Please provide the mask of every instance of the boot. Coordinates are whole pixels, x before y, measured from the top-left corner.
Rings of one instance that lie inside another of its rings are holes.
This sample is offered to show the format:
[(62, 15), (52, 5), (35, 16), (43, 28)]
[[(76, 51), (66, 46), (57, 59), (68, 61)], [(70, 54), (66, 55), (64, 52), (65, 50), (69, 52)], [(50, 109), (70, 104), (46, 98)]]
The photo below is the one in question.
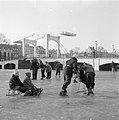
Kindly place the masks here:
[(90, 87), (89, 89), (88, 87), (88, 91), (87, 95), (91, 95), (89, 94), (94, 95), (93, 89)]
[(67, 96), (67, 90), (64, 90), (62, 89), (59, 95), (62, 96)]
[(41, 87), (37, 93), (37, 96), (39, 96), (43, 90)]

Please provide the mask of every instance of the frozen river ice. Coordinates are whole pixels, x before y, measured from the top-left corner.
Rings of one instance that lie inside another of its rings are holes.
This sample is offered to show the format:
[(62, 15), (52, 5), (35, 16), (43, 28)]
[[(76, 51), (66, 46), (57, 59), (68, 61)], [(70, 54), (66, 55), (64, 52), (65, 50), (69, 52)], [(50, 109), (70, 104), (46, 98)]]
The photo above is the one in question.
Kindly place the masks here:
[[(55, 75), (55, 71), (53, 71), (51, 80), (40, 80), (40, 69), (38, 75), (38, 80), (33, 82), (36, 86), (41, 87), (45, 90), (43, 92), (40, 97), (24, 96), (14, 96), (16, 97), (10, 96), (6, 96), (7, 91), (8, 87), (8, 83), (12, 73), (13, 73), (13, 70), (1, 70), (0, 73), (0, 120), (119, 120), (119, 72), (111, 73), (113, 72), (107, 72), (101, 71), (103, 72), (96, 71), (95, 84), (96, 82), (95, 89), (95, 96), (91, 97), (86, 95), (82, 93), (77, 93), (77, 83), (71, 83), (67, 90), (68, 90), (69, 97), (61, 97), (59, 96), (59, 92), (62, 86), (63, 82), (63, 78), (62, 73), (60, 78), (56, 78)], [(21, 80), (25, 79), (25, 72), (30, 70), (19, 70)]]

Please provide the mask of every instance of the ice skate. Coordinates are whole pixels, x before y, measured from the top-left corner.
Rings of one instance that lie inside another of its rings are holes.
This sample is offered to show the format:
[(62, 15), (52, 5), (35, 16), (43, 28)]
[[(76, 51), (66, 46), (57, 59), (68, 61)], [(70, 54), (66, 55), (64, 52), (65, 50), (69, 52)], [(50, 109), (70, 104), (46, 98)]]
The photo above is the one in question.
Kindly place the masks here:
[(37, 96), (39, 96), (43, 90), (44, 89), (40, 88), (37, 94)]
[(90, 96), (90, 95), (93, 96), (94, 94), (93, 89), (89, 89), (87, 95)]
[(62, 96), (68, 96), (67, 93), (67, 91), (63, 90), (62, 90), (59, 95)]

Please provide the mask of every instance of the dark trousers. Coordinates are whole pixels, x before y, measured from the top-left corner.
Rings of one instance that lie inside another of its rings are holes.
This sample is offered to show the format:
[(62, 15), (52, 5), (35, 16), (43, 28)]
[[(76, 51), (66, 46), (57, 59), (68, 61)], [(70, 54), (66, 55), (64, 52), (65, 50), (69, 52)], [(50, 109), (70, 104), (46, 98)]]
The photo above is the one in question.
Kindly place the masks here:
[(67, 65), (64, 69), (64, 83), (62, 87), (63, 90), (66, 91), (66, 89), (71, 82), (72, 75), (73, 73), (72, 68), (71, 68), (68, 66)]
[(31, 79), (37, 80), (37, 76), (38, 70), (39, 69), (35, 68), (34, 67), (33, 71), (32, 75), (33, 73), (33, 78)]
[(41, 89), (36, 87), (36, 88), (30, 86), (28, 87), (27, 88), (28, 94), (31, 95), (37, 95), (37, 94), (39, 91)]
[(24, 93), (28, 90), (23, 86), (16, 86), (15, 89), (16, 90), (21, 91), (19, 92)]
[(47, 78), (50, 79), (51, 77), (51, 71), (49, 72), (47, 72)]
[(94, 81), (95, 75), (94, 73), (90, 72), (91, 73), (86, 73), (86, 83), (85, 81), (87, 89), (91, 88), (92, 89), (93, 89), (95, 85)]
[(41, 78), (44, 78), (45, 76), (45, 69), (41, 69)]
[(60, 77), (60, 70), (56, 70), (56, 74), (55, 74), (57, 77), (58, 73)]

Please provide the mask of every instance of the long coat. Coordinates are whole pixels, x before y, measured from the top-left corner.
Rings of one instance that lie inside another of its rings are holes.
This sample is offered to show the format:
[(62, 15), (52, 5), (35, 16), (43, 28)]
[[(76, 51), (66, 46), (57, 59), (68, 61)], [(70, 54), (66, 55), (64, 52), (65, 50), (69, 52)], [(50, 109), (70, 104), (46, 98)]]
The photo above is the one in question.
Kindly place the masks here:
[(36, 88), (35, 87), (32, 82), (31, 79), (32, 78), (26, 77), (23, 82), (24, 87), (28, 90), (32, 89)]
[(18, 76), (15, 76), (14, 73), (10, 79), (9, 84), (9, 85), (11, 89), (15, 89), (16, 86), (23, 86), (23, 84)]
[(46, 71), (47, 73), (53, 70), (52, 69), (52, 68), (50, 64), (46, 64)]

